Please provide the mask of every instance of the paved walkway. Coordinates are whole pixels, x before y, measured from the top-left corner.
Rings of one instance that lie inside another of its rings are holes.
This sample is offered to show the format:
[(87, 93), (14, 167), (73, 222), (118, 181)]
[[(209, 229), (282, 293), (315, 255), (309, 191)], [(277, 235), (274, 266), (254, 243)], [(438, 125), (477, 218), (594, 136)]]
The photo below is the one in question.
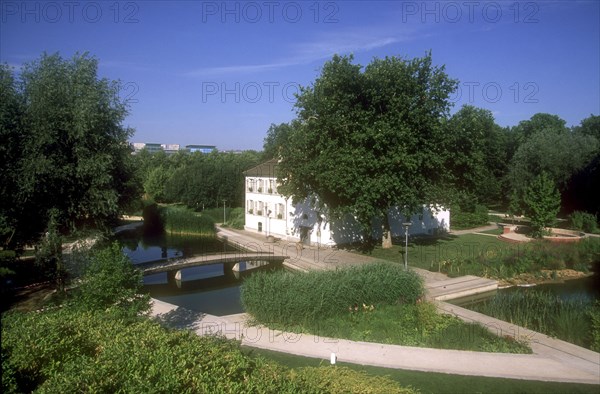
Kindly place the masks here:
[[(278, 240), (270, 241), (263, 235), (248, 231), (217, 227), (218, 232), (217, 235), (221, 240), (225, 240), (244, 250), (258, 252), (266, 252), (278, 255), (286, 255), (291, 257), (283, 263), (289, 268), (302, 271), (317, 270), (330, 270), (342, 266), (365, 264), (374, 262), (379, 260), (370, 256), (322, 246), (304, 246), (303, 249), (297, 249), (297, 243), (292, 241)], [(399, 254), (399, 263), (401, 263), (401, 257)]]
[(324, 337), (317, 335), (291, 333), (248, 324), (248, 314), (239, 314), (220, 317), (192, 312), (154, 299), (153, 315), (159, 315), (173, 327), (191, 329), (199, 335), (223, 335), (230, 339), (241, 341), (242, 345), (330, 361), (332, 352), (338, 361), (389, 368), (436, 372), (473, 376), (481, 376), (533, 380), (596, 384), (600, 384), (600, 354), (482, 315), (450, 304), (440, 303), (440, 307), (448, 313), (455, 313), (466, 320), (478, 321), (483, 318), (488, 327), (493, 327), (499, 334), (529, 340), (534, 351), (532, 355), (493, 353), (423, 348), (353, 341)]
[[(192, 329), (200, 335), (219, 334), (241, 341), (243, 345), (304, 356), (329, 360), (333, 352), (338, 361), (391, 368), (457, 374), (532, 380), (600, 384), (600, 354), (497, 319), (440, 301), (434, 301), (442, 312), (453, 314), (466, 321), (478, 322), (497, 334), (528, 341), (535, 354), (525, 355), (432, 349), (352, 341), (322, 337), (317, 335), (289, 333), (249, 324), (247, 314), (239, 314), (219, 317), (190, 311), (154, 299), (153, 313), (175, 327)], [(331, 269), (340, 265), (368, 263), (376, 259), (340, 250), (308, 248), (298, 252), (289, 264), (293, 268), (302, 270), (319, 269)], [(295, 254), (295, 243), (268, 243), (265, 238), (246, 231), (220, 229), (220, 235), (236, 240), (252, 250), (268, 251), (293, 245)], [(424, 277), (427, 288), (444, 288), (448, 277), (442, 274), (416, 269)], [(479, 228), (469, 232), (486, 231)], [(472, 281), (468, 278), (463, 280), (466, 284)]]

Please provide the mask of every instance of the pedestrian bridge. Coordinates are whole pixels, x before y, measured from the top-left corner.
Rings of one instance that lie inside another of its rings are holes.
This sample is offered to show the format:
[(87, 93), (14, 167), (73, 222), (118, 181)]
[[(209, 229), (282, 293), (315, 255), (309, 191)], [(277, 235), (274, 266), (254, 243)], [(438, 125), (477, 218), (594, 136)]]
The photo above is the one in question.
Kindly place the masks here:
[(239, 267), (238, 262), (244, 262), (257, 261), (266, 262), (272, 264), (281, 264), (284, 260), (289, 259), (289, 256), (280, 255), (276, 255), (272, 253), (256, 252), (222, 252), (224, 253), (207, 254), (185, 258), (164, 259), (136, 264), (135, 267), (141, 270), (144, 275), (165, 272), (169, 272), (169, 276), (180, 277), (179, 271), (186, 268), (217, 264), (224, 264), (225, 271), (236, 271), (236, 266)]

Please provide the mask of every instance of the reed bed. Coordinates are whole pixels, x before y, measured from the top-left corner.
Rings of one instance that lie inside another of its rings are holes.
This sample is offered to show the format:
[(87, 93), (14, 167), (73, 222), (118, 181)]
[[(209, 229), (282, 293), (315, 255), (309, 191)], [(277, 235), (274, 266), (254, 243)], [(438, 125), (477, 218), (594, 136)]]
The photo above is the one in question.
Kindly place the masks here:
[(424, 290), (421, 278), (412, 271), (405, 271), (401, 265), (386, 263), (339, 269), (335, 271), (315, 271), (307, 273), (288, 272), (258, 273), (245, 280), (242, 289), (242, 302), (247, 312), (251, 314), (255, 321), (276, 329), (294, 332), (306, 332), (322, 336), (360, 341), (438, 348), (494, 352), (530, 353), (531, 349), (523, 343), (498, 337), (476, 324), (467, 324), (452, 316), (439, 314), (435, 305), (422, 301)]
[(198, 235), (201, 236), (214, 236), (216, 232), (215, 229), (215, 222), (211, 217), (198, 214), (184, 207), (172, 206), (168, 206), (161, 209), (161, 216), (163, 217), (164, 227), (166, 232), (172, 234)]
[(413, 304), (425, 294), (422, 279), (412, 271), (405, 271), (400, 265), (388, 263), (377, 263), (368, 265), (351, 267), (329, 271), (315, 271), (304, 273), (281, 271), (269, 273), (257, 273), (246, 280), (242, 286), (241, 297), (244, 307), (257, 321), (267, 324), (273, 323), (286, 326), (310, 323), (324, 318), (346, 314), (350, 309), (361, 308), (365, 305), (386, 304)]
[(582, 297), (565, 299), (546, 291), (525, 290), (521, 291), (501, 292), (490, 300), (474, 305), (472, 309), (490, 316), (570, 342), (577, 345), (597, 350), (598, 344), (594, 345), (594, 338), (598, 338), (600, 327), (593, 327), (593, 315), (597, 317), (600, 313), (600, 303), (594, 304), (592, 300)]

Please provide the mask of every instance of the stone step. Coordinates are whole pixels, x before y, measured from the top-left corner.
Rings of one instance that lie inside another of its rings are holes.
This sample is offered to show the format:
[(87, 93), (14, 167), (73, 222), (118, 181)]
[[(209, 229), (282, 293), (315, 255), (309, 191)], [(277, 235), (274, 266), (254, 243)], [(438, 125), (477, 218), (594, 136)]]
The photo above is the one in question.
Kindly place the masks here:
[(498, 286), (498, 282), (494, 280), (469, 275), (461, 277), (427, 283), (425, 287), (429, 298), (440, 301), (449, 300), (473, 295), (491, 291), (497, 290)]

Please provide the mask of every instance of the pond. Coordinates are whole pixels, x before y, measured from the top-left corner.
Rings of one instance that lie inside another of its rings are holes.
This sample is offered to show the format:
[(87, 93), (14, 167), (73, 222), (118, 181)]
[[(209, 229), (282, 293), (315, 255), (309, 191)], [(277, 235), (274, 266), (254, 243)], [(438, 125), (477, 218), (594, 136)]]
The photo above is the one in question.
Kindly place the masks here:
[(600, 273), (595, 273), (594, 275), (578, 279), (567, 280), (561, 283), (549, 283), (530, 286), (514, 286), (499, 290), (461, 298), (448, 301), (452, 304), (459, 306), (468, 308), (483, 301), (489, 300), (493, 297), (514, 292), (547, 292), (558, 296), (564, 300), (572, 299), (589, 300), (595, 300), (600, 299)]
[[(268, 266), (245, 271), (238, 273), (226, 273), (222, 264), (211, 265), (189, 268), (182, 270), (182, 281), (169, 282), (166, 273), (161, 273), (144, 276), (144, 291), (148, 292), (153, 298), (199, 312), (220, 316), (244, 312), (240, 299), (240, 287), (244, 278), (259, 270), (268, 270), (275, 269)], [(119, 241), (123, 246), (123, 251), (127, 254), (134, 264), (167, 258), (184, 257), (217, 252), (228, 252), (236, 250), (214, 238), (186, 236), (154, 235), (145, 235), (140, 231), (132, 231), (119, 235)]]

